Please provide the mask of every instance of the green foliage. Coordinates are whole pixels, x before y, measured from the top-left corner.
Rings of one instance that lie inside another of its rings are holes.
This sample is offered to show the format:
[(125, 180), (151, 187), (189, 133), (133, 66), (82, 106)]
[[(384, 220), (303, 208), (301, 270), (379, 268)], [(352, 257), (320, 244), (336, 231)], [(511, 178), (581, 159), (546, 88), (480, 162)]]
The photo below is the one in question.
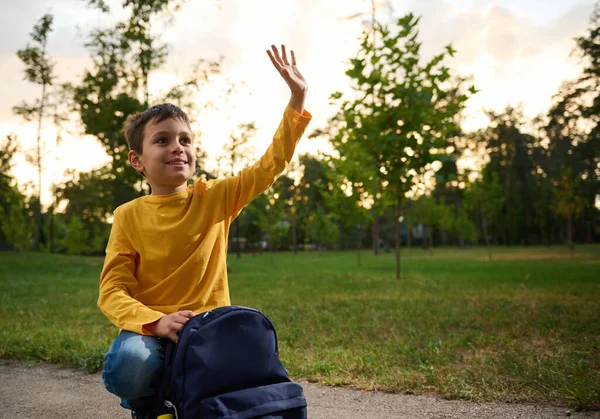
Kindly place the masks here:
[(338, 227), (333, 221), (333, 217), (325, 213), (324, 209), (320, 206), (317, 206), (316, 211), (308, 216), (308, 217), (305, 221), (305, 236), (304, 240), (305, 244), (317, 242), (320, 246), (331, 246), (339, 242), (340, 234)]
[[(554, 102), (543, 124), (543, 130), (548, 144), (539, 152), (540, 167), (546, 177), (546, 182), (540, 183), (545, 194), (543, 203), (550, 207), (558, 194), (558, 208), (546, 210), (566, 217), (569, 212), (579, 218), (579, 222), (573, 221), (573, 228), (579, 227), (579, 237), (585, 237), (586, 241), (591, 240), (592, 231), (588, 224), (596, 221), (600, 214), (596, 205), (597, 196), (600, 189), (600, 177), (598, 170), (600, 159), (600, 96), (598, 87), (600, 83), (600, 3), (596, 3), (586, 35), (576, 38), (577, 52), (582, 57), (583, 71), (578, 78), (564, 83), (554, 98)], [(545, 214), (542, 218), (546, 224), (553, 225), (548, 221), (552, 215)], [(577, 198), (572, 195), (572, 189), (577, 189)], [(571, 230), (570, 220), (567, 230)], [(580, 227), (588, 225), (585, 230)]]
[(99, 169), (86, 173), (69, 172), (65, 184), (57, 189), (57, 195), (60, 200), (67, 200), (66, 214), (75, 215), (85, 223), (94, 224), (105, 223), (117, 204), (127, 202), (139, 196), (139, 192), (132, 188), (127, 188), (122, 185), (125, 181), (121, 175), (116, 175), (110, 167), (105, 166)]
[[(103, 254), (107, 244), (110, 232), (111, 225), (106, 223), (94, 221), (85, 221), (80, 218), (74, 212), (69, 216), (64, 213), (57, 213), (53, 215), (52, 222), (49, 218), (49, 213), (46, 213), (46, 219), (44, 223), (44, 233), (45, 237), (50, 237), (54, 233), (54, 243), (53, 252), (58, 253), (76, 255), (96, 255)], [(49, 244), (47, 244), (41, 249), (45, 251), (50, 251)], [(53, 224), (53, 233), (51, 233), (51, 221)]]
[(457, 213), (453, 216), (451, 223), (450, 231), (456, 234), (461, 234), (464, 240), (471, 243), (476, 243), (478, 238), (478, 234), (476, 225), (468, 214), (463, 209)]
[(574, 178), (568, 168), (561, 168), (561, 176), (558, 181), (557, 187), (554, 191), (556, 200), (555, 211), (558, 215), (575, 218), (579, 216), (583, 211), (585, 203), (581, 196), (579, 189), (582, 182), (581, 178)]
[(41, 221), (42, 217), (41, 200), (42, 176), (43, 144), (41, 134), (43, 119), (51, 114), (46, 109), (52, 104), (47, 102), (51, 93), (47, 90), (53, 83), (54, 78), (53, 71), (54, 65), (47, 54), (47, 45), (48, 35), (52, 30), (53, 16), (46, 13), (36, 24), (30, 35), (33, 41), (33, 45), (27, 45), (24, 49), (17, 51), (17, 55), (25, 65), (25, 80), (41, 86), (41, 97), (32, 104), (24, 102), (18, 106), (13, 107), (13, 112), (21, 116), (27, 121), (37, 120), (37, 129), (36, 148), (34, 153), (26, 155), (27, 161), (36, 166), (38, 173), (37, 191), (38, 203), (35, 213), (35, 233), (33, 239), (33, 248), (39, 248), (42, 226)]
[(250, 122), (248, 123), (243, 123), (238, 125), (236, 130), (232, 129), (230, 134), (229, 141), (224, 147), (225, 157), (231, 169), (228, 174), (233, 176), (240, 170), (240, 166), (244, 166), (250, 164), (245, 157), (248, 154), (246, 149), (249, 142), (256, 134), (256, 127), (255, 122)]
[(485, 215), (489, 218), (494, 218), (499, 214), (505, 203), (506, 198), (504, 190), (497, 176), (492, 176), (491, 179), (479, 180), (470, 184), (464, 195), (464, 201), (465, 208), (469, 211), (477, 211)]
[(15, 249), (20, 251), (29, 249), (32, 244), (32, 235), (35, 229), (35, 225), (32, 220), (25, 217), (24, 196), (14, 186), (3, 192), (2, 200), (4, 201), (4, 209), (0, 208), (0, 229), (6, 239)]
[(330, 210), (329, 216), (336, 220), (346, 227), (351, 228), (355, 228), (358, 226), (367, 226), (369, 217), (367, 209), (359, 204), (361, 197), (359, 196), (357, 188), (353, 188), (351, 183), (346, 180), (342, 174), (335, 170), (330, 170), (327, 174), (329, 181), (332, 186), (331, 190), (327, 193), (327, 203)]
[(365, 31), (358, 54), (351, 61), (351, 67), (346, 73), (352, 80), (354, 98), (343, 100), (339, 92), (330, 97), (339, 106), (341, 112), (330, 121), (331, 129), (335, 130), (330, 140), (339, 157), (334, 163), (335, 167), (343, 173), (361, 193), (366, 192), (376, 201), (383, 200), (394, 204), (409, 188), (414, 177), (424, 173), (426, 164), (440, 158), (448, 139), (458, 133), (457, 117), (471, 93), (463, 91), (461, 78), (452, 82), (450, 69), (443, 65), (444, 58), (454, 52), (450, 46), (443, 52), (424, 65), (419, 64), (421, 43), (417, 42), (417, 26), (419, 19), (410, 14), (399, 19), (391, 28), (377, 24), (375, 28), (378, 43), (374, 46)]
[(91, 250), (90, 238), (88, 233), (87, 233), (81, 220), (75, 216), (72, 215), (67, 225), (67, 229), (66, 236), (59, 241), (60, 244), (64, 246), (67, 254), (84, 254)]
[(47, 13), (38, 21), (30, 35), (34, 42), (33, 46), (27, 45), (27, 47), (17, 52), (18, 57), (22, 60), (26, 67), (25, 72), (25, 79), (30, 82), (41, 85), (51, 85), (53, 78), (52, 71), (54, 65), (46, 54), (46, 47), (48, 35), (52, 30), (53, 16)]
[[(91, 218), (102, 220), (118, 206), (144, 193), (145, 182), (128, 163), (128, 147), (122, 130), (127, 117), (145, 110), (151, 100), (162, 102), (167, 98), (179, 104), (193, 105), (190, 99), (196, 95), (201, 85), (207, 81), (209, 76), (218, 72), (219, 63), (201, 61), (192, 74), (181, 86), (174, 86), (161, 97), (161, 93), (151, 97), (148, 82), (150, 73), (165, 62), (167, 51), (166, 46), (160, 44), (157, 36), (152, 34), (152, 23), (157, 17), (165, 15), (177, 9), (182, 2), (175, 0), (123, 0), (123, 7), (130, 12), (125, 20), (108, 29), (96, 29), (91, 32), (85, 44), (90, 52), (93, 64), (92, 68), (86, 71), (81, 82), (66, 87), (73, 98), (74, 111), (78, 113), (87, 134), (94, 136), (100, 141), (112, 162), (103, 168), (79, 175), (72, 174), (71, 178), (63, 188), (63, 198), (79, 200), (67, 210), (77, 209), (77, 215), (85, 222)], [(107, 4), (100, 0), (91, 0), (87, 3), (104, 11), (108, 10)], [(90, 207), (87, 214), (84, 209), (86, 205), (79, 204), (86, 199)], [(99, 196), (98, 203), (91, 198), (97, 192)], [(190, 115), (195, 108), (185, 109)], [(196, 164), (201, 164), (203, 159), (201, 155)], [(77, 199), (77, 194), (82, 194), (85, 198)]]
[(248, 206), (245, 210), (253, 214), (255, 224), (262, 233), (262, 237), (268, 242), (270, 250), (275, 250), (282, 240), (288, 233), (289, 225), (284, 222), (284, 216), (285, 204), (284, 200), (280, 199), (278, 194), (273, 186), (252, 200), (254, 205)]
[(16, 135), (10, 133), (0, 145), (0, 213), (4, 214), (4, 216), (12, 212), (11, 208), (13, 205), (14, 195), (17, 191), (13, 185), (14, 181), (13, 177), (9, 173), (12, 167), (12, 160), (15, 154), (19, 149), (18, 139)]
[(308, 231), (309, 227), (315, 225), (315, 215), (320, 211), (328, 214), (332, 213), (331, 191), (334, 187), (335, 183), (331, 182), (330, 176), (332, 169), (328, 161), (321, 158), (321, 156), (314, 156), (307, 154), (299, 156), (299, 162), (303, 170), (303, 174), (298, 186), (293, 189), (294, 200), (292, 201), (294, 206), (297, 223), (302, 229), (300, 234), (299, 241), (303, 243), (310, 243), (314, 241), (318, 241), (317, 234), (313, 231)]
[[(51, 115), (48, 111), (48, 100), (50, 96), (48, 87), (53, 85), (55, 78), (53, 71), (55, 65), (47, 53), (47, 47), (48, 35), (52, 32), (53, 16), (48, 13), (39, 19), (30, 35), (33, 41), (33, 45), (28, 44), (25, 48), (17, 51), (17, 55), (25, 66), (25, 75), (24, 79), (32, 83), (42, 86), (42, 94), (40, 99), (38, 99), (32, 104), (23, 101), (20, 105), (13, 107), (13, 112), (21, 117), (26, 121), (31, 121)], [(38, 152), (36, 156), (28, 158), (36, 165), (41, 164), (41, 157)]]
[(430, 226), (437, 226), (443, 228), (448, 228), (450, 223), (447, 209), (445, 206), (437, 204), (432, 196), (425, 196), (420, 196), (420, 198), (411, 204), (411, 217), (410, 224), (414, 225), (417, 224), (424, 224)]
[(8, 134), (3, 142), (0, 146), (0, 175), (5, 177), (9, 177), (8, 173), (12, 167), (12, 159), (19, 149), (18, 137), (14, 134)]

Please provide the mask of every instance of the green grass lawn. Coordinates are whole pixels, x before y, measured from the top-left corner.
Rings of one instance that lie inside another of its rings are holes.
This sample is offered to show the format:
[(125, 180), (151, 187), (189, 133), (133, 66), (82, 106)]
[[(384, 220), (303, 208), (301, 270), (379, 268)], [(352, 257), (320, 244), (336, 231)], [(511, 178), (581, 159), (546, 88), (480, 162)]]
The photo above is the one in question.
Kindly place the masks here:
[[(261, 308), (273, 321), (278, 331), (281, 356), (292, 376), (322, 383), (397, 392), (435, 392), (449, 398), (547, 402), (582, 408), (600, 408), (600, 246), (579, 246), (572, 258), (564, 247), (494, 249), (494, 262), (488, 262), (484, 249), (436, 249), (430, 252), (415, 249), (402, 252), (402, 280), (394, 280), (394, 255), (385, 253), (377, 257), (366, 251), (361, 254), (362, 266), (358, 268), (354, 252), (284, 254), (260, 255), (229, 256), (232, 304)], [(0, 357), (8, 359), (34, 359), (97, 371), (101, 367), (102, 357), (117, 332), (96, 307), (98, 280), (103, 258), (0, 252)]]

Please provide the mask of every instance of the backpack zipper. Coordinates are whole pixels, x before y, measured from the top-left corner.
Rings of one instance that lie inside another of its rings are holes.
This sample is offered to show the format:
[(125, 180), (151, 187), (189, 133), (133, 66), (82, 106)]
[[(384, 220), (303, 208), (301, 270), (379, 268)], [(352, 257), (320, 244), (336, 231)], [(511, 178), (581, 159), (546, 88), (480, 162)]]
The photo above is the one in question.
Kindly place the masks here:
[(175, 419), (178, 419), (178, 414), (176, 406), (171, 402), (169, 400), (165, 400), (164, 403), (164, 405), (168, 408), (173, 409), (175, 417)]

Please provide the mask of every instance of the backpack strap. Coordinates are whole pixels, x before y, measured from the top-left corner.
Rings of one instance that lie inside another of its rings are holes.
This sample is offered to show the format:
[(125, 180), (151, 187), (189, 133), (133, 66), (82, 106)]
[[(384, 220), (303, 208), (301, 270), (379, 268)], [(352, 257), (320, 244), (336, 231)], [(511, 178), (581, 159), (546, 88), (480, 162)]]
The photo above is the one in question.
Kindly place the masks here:
[[(165, 348), (165, 356), (162, 377), (157, 391), (155, 394), (155, 410), (158, 417), (162, 419), (162, 415), (167, 415), (172, 413), (172, 409), (165, 404), (169, 399), (171, 380), (171, 374), (173, 361), (176, 349), (176, 344), (169, 339)], [(169, 418), (169, 416), (165, 416), (165, 419)]]

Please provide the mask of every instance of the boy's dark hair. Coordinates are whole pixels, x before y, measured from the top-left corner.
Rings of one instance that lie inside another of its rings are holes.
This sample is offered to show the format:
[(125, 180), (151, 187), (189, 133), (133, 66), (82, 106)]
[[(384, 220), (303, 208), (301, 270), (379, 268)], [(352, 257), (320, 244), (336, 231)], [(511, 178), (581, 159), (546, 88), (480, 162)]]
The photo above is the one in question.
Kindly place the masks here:
[(174, 118), (182, 120), (189, 126), (190, 122), (186, 113), (178, 107), (169, 103), (164, 103), (155, 105), (140, 113), (134, 114), (127, 117), (124, 127), (125, 136), (130, 150), (137, 152), (138, 154), (142, 154), (143, 148), (143, 140), (145, 127), (148, 122), (159, 123), (168, 118)]

